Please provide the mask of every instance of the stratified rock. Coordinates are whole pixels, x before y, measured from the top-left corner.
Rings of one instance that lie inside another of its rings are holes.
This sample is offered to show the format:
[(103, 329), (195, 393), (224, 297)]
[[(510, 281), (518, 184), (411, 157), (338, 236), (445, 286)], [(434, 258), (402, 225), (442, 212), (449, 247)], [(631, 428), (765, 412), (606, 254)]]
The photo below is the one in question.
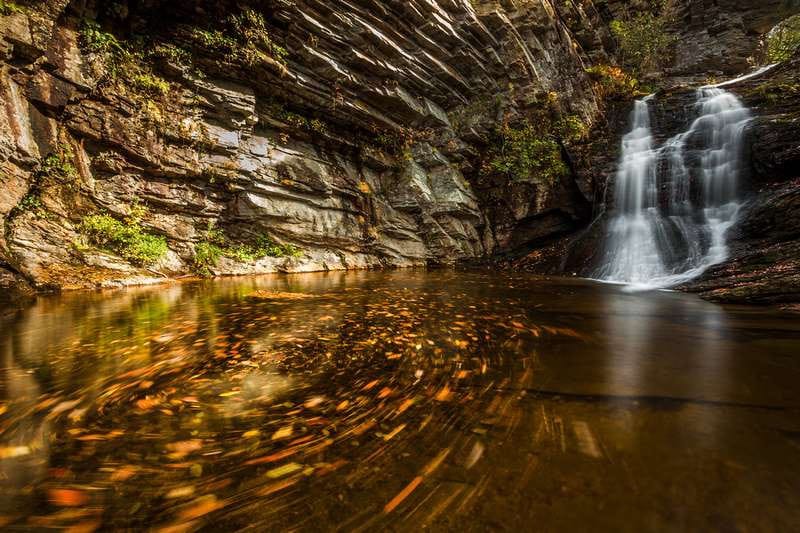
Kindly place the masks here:
[[(588, 181), (579, 186), (570, 181), (536, 188), (511, 182), (487, 196), (474, 187), (480, 160), (500, 115), (525, 117), (536, 98), (558, 92), (563, 109), (590, 124), (600, 109), (584, 69), (589, 55), (606, 58), (594, 19), (580, 6), (481, 1), (377, 0), (335, 4), (316, 0), (278, 1), (252, 5), (263, 13), (271, 41), (287, 50), (285, 64), (267, 48), (257, 53), (249, 66), (237, 59), (236, 50), (196, 38), (220, 30), (235, 38), (223, 21), (247, 7), (232, 1), (149, 2), (146, 7), (124, 1), (124, 9), (108, 10), (102, 2), (47, 1), (23, 5), (23, 11), (0, 19), (0, 31), (7, 60), (1, 67), (0, 160), (6, 169), (0, 213), (5, 228), (0, 257), (41, 285), (73, 285), (75, 276), (61, 284), (55, 266), (86, 274), (87, 286), (97, 286), (109, 280), (192, 273), (197, 246), (207, 240), (211, 226), (235, 243), (261, 236), (302, 249), (300, 256), (246, 261), (223, 257), (209, 270), (225, 274), (450, 264), (480, 258), (581, 226), (574, 190), (594, 194)], [(85, 244), (79, 227), (84, 216), (103, 212), (123, 219), (134, 201), (148, 207), (141, 227), (168, 240), (169, 252), (159, 264), (143, 269)], [(109, 57), (81, 49), (81, 31), (89, 19), (124, 42), (134, 34), (177, 53), (144, 60), (154, 77), (170, 84), (164, 98), (137, 88), (136, 72), (109, 78)], [(75, 173), (67, 180), (41, 176), (42, 160), (55, 152), (68, 154)], [(469, 127), (453, 125), (454, 115), (467, 116)], [(582, 46), (599, 48), (587, 52), (576, 41), (572, 30), (579, 27)], [(502, 229), (490, 228), (486, 218), (502, 222)], [(489, 199), (492, 195), (507, 199), (497, 204)]]

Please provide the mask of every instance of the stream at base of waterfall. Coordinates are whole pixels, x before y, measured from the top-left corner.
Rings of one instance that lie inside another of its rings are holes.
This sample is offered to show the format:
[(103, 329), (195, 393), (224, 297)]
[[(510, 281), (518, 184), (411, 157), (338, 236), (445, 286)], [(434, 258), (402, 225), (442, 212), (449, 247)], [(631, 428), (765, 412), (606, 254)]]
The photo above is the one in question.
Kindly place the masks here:
[(743, 151), (745, 130), (752, 117), (749, 111), (735, 95), (725, 90), (722, 86), (765, 72), (769, 66), (747, 76), (718, 85), (699, 88), (696, 94), (696, 118), (687, 130), (657, 146), (651, 126), (650, 109), (654, 95), (636, 101), (631, 116), (631, 129), (622, 139), (622, 152), (615, 182), (615, 211), (611, 214), (605, 246), (605, 258), (595, 274), (599, 280), (629, 284), (634, 290), (670, 287), (697, 277), (711, 266), (726, 261), (728, 254), (726, 233), (737, 222), (740, 211), (739, 184), (743, 168)]

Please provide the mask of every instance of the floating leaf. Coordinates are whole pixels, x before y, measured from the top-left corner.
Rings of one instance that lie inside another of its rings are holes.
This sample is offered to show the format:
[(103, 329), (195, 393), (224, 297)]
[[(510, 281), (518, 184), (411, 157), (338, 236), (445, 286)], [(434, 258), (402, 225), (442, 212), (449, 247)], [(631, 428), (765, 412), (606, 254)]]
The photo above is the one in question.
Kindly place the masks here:
[(177, 487), (172, 489), (166, 493), (165, 497), (170, 499), (179, 498), (183, 498), (191, 496), (195, 493), (195, 488), (192, 486), (185, 486), (181, 487)]
[(196, 499), (193, 504), (181, 511), (178, 516), (184, 520), (192, 520), (222, 508), (228, 503), (223, 500), (218, 500), (213, 494)]
[(385, 505), (384, 510), (385, 513), (390, 513), (408, 497), (419, 485), (422, 481), (424, 477), (417, 476), (389, 502)]
[(267, 477), (275, 479), (289, 475), (303, 468), (299, 463), (292, 462), (270, 470), (266, 473)]
[(272, 436), (272, 441), (283, 439), (290, 437), (293, 433), (293, 425), (288, 425), (274, 432)]
[(86, 504), (88, 501), (88, 497), (85, 492), (72, 489), (51, 489), (48, 493), (48, 498), (50, 502), (57, 506), (70, 507), (80, 506)]

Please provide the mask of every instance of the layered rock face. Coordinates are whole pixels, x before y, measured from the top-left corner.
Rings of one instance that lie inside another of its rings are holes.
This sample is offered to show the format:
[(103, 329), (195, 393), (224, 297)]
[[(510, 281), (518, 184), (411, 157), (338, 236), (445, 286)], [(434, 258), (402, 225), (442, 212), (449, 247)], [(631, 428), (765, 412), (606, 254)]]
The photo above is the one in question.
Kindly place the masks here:
[[(50, 0), (19, 3), (0, 16), (0, 95), (0, 159), (3, 194), (0, 198), (0, 261), (5, 269), (40, 286), (95, 286), (193, 273), (201, 245), (217, 238), (243, 247), (259, 237), (275, 245), (293, 245), (293, 253), (271, 258), (223, 252), (206, 266), (217, 274), (425, 265), (479, 258), (541, 238), (573, 230), (586, 220), (586, 204), (594, 193), (590, 181), (572, 172), (553, 184), (479, 176), (479, 164), (499, 121), (524, 117), (550, 95), (558, 94), (557, 113), (568, 113), (590, 125), (599, 110), (585, 70), (588, 46), (595, 57), (602, 56), (602, 32), (592, 29), (598, 18), (577, 5), (543, 2), (469, 2), (465, 0), (358, 1), (190, 2), (105, 2)], [(138, 231), (166, 240), (167, 252), (147, 268), (85, 238), (85, 217), (99, 214), (131, 222), (135, 211)], [(569, 27), (582, 28), (577, 39)], [(148, 54), (131, 52), (138, 45)]]
[[(703, 80), (708, 77), (733, 77), (751, 69), (753, 58), (757, 55), (764, 35), (780, 22), (792, 15), (800, 12), (800, 0), (668, 0), (663, 3), (666, 28), (675, 43), (660, 72), (654, 73), (666, 79), (665, 85), (673, 84), (677, 80)], [(647, 0), (601, 0), (594, 3), (604, 20), (623, 19), (652, 8), (654, 3)]]
[(734, 76), (747, 71), (752, 65), (750, 60), (757, 51), (761, 38), (777, 24), (800, 9), (800, 2), (793, 0), (760, 0), (756, 2), (748, 0), (679, 0), (667, 5), (672, 19), (671, 29), (680, 44), (675, 49), (674, 63), (668, 73), (673, 76), (690, 75), (717, 75)]

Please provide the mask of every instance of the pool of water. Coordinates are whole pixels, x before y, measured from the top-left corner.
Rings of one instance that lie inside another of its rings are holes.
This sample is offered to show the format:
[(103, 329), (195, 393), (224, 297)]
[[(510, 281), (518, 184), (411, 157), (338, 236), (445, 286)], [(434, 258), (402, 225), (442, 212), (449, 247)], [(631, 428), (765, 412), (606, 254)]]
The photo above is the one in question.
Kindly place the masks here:
[(395, 271), (265, 276), (43, 297), (27, 307), (0, 312), (0, 527), (16, 530), (71, 528), (75, 531), (111, 528), (185, 530), (420, 530), (606, 530), (613, 531), (686, 530), (776, 531), (796, 528), (800, 514), (800, 319), (771, 309), (721, 306), (673, 292), (630, 293), (622, 287), (580, 280), (440, 271)]

